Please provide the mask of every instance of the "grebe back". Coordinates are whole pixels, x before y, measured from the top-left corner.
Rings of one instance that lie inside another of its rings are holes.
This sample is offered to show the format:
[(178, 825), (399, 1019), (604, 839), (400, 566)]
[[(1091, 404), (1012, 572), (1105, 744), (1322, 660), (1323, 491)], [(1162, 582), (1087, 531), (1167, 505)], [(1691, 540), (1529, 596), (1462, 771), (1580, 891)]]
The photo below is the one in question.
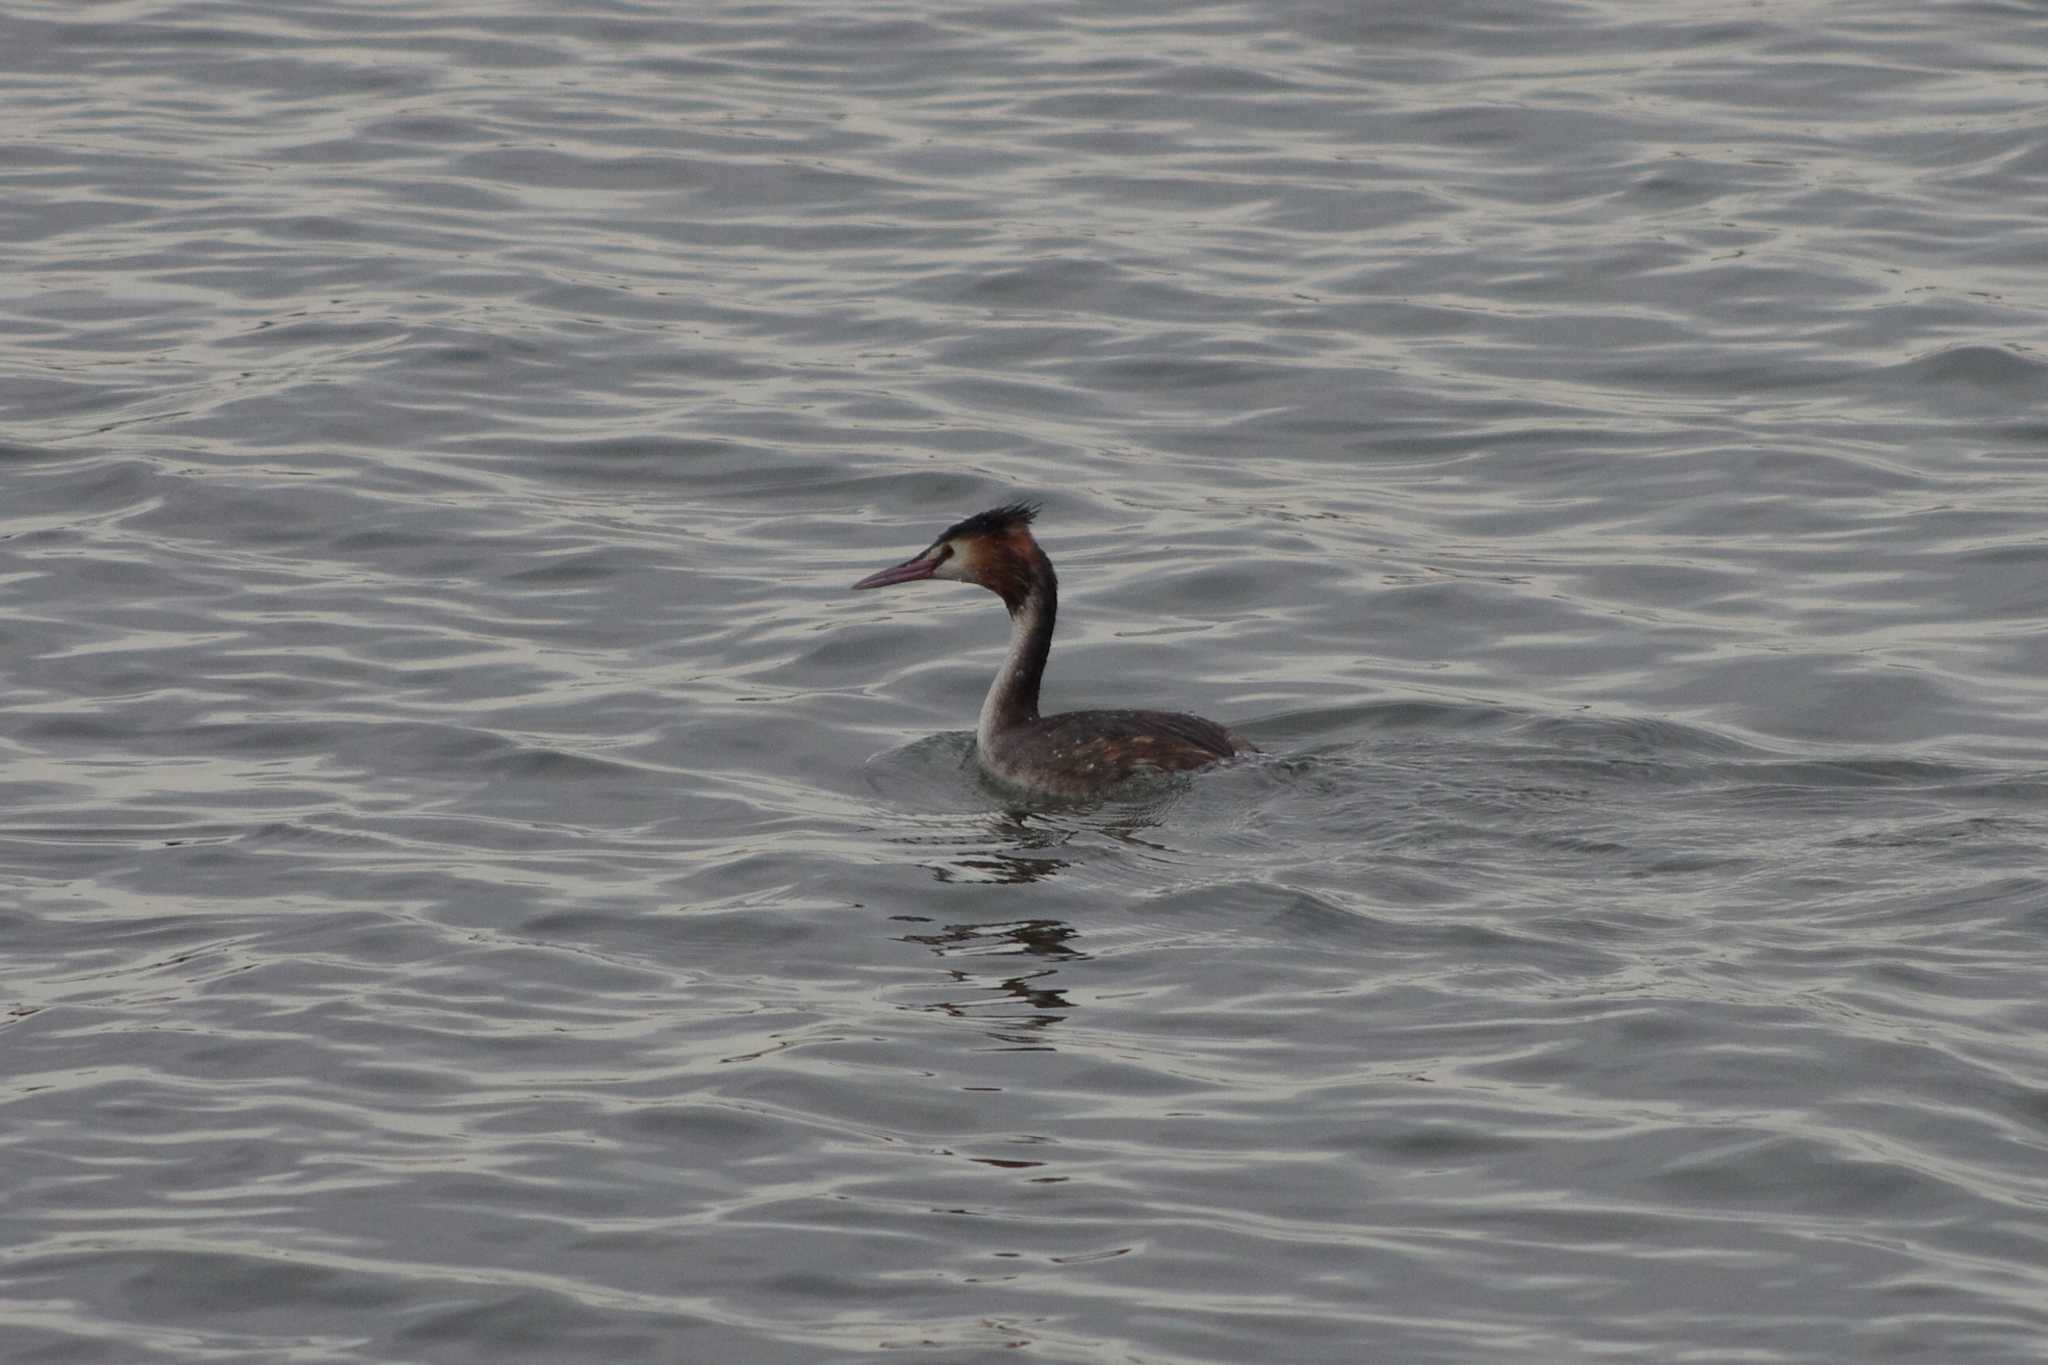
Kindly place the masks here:
[(1014, 785), (1064, 796), (1098, 795), (1145, 771), (1185, 771), (1255, 749), (1223, 726), (1190, 714), (1131, 710), (1095, 710), (1040, 716), (1037, 703), (1057, 612), (1057, 579), (1050, 561), (1029, 530), (1038, 506), (1019, 502), (982, 512), (952, 525), (918, 555), (854, 583), (856, 591), (934, 578), (975, 583), (1001, 596), (1012, 620), (1009, 652), (983, 703), (976, 734), (980, 762), (993, 776)]

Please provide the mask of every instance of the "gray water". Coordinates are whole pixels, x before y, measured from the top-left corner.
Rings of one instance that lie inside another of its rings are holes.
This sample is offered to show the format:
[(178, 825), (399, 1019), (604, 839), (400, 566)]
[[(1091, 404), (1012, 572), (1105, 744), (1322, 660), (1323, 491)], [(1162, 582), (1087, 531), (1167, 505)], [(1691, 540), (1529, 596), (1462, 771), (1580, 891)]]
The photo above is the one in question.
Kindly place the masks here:
[[(2040, 1361), (2048, 1350), (2048, 19), (2019, 4), (1188, 3), (15, 3), (0, 22), (0, 793), (0, 1359), (13, 1362), (1696, 1362)], [(1035, 803), (977, 776), (970, 727), (1007, 631), (995, 600), (958, 584), (845, 591), (961, 515), (1029, 495), (1066, 587), (1048, 704), (1184, 707), (1237, 726), (1265, 752), (1250, 763), (1092, 806)]]

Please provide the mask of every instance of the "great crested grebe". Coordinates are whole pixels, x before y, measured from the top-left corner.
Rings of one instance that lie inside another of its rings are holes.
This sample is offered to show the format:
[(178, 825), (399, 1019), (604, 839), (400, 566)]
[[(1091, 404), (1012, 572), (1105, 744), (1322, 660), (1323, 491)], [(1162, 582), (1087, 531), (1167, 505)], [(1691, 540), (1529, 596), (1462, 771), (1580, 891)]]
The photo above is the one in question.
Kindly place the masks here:
[(1057, 612), (1057, 581), (1052, 564), (1029, 530), (1038, 505), (1019, 502), (986, 511), (956, 523), (913, 558), (870, 575), (851, 586), (858, 591), (933, 578), (977, 584), (1001, 596), (1013, 622), (1009, 652), (981, 708), (976, 734), (980, 761), (988, 773), (1010, 784), (1062, 796), (1097, 795), (1144, 771), (1184, 771), (1255, 749), (1221, 725), (1189, 714), (1131, 710), (1096, 710), (1041, 716), (1037, 705)]

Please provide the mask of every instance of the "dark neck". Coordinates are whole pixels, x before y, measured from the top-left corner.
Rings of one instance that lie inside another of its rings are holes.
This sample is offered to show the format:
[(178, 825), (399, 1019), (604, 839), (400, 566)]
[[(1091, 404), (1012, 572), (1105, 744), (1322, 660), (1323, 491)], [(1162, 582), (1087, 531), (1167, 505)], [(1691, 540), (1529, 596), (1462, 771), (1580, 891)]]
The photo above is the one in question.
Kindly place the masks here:
[(1034, 544), (1036, 562), (1030, 579), (1021, 592), (1004, 593), (1013, 629), (1008, 654), (983, 706), (978, 732), (986, 744), (995, 733), (1037, 720), (1040, 690), (1057, 616), (1057, 580), (1049, 561)]

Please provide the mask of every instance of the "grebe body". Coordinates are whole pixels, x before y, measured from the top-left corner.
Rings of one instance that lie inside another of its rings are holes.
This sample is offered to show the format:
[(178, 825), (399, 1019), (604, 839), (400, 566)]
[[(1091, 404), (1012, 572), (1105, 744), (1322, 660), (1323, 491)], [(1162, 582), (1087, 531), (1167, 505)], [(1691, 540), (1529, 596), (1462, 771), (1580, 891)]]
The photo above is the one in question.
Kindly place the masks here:
[(1050, 561), (1029, 530), (1038, 509), (1034, 504), (1015, 503), (977, 514), (950, 527), (915, 557), (864, 578), (852, 587), (863, 590), (933, 578), (981, 585), (1001, 597), (1013, 622), (1009, 652), (981, 708), (976, 734), (980, 763), (993, 777), (1016, 786), (1066, 797), (1098, 796), (1142, 773), (1193, 770), (1254, 749), (1249, 743), (1214, 722), (1183, 713), (1130, 710), (1095, 710), (1040, 716), (1039, 694), (1057, 614), (1057, 579)]

